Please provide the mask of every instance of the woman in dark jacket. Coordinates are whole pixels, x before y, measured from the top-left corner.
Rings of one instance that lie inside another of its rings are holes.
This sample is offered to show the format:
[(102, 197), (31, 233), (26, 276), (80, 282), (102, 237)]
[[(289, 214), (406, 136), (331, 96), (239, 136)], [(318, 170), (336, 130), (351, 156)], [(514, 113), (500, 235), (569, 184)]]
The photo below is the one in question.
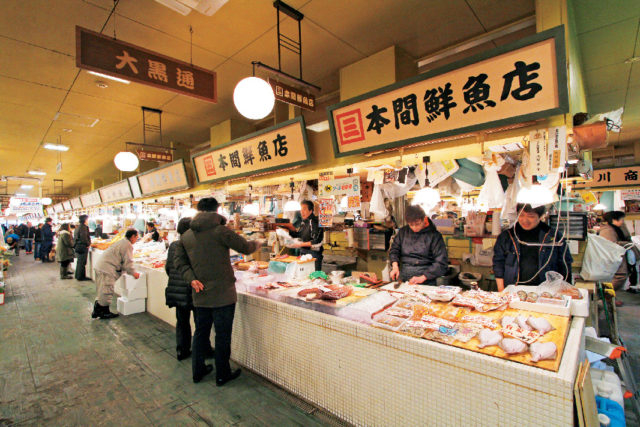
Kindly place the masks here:
[(437, 278), (445, 275), (448, 268), (448, 255), (446, 246), (441, 234), (427, 217), (424, 211), (420, 206), (410, 206), (406, 208), (405, 219), (408, 225), (401, 228), (394, 239), (389, 252), (389, 259), (392, 265), (390, 276), (392, 280), (408, 281), (413, 284), (435, 285)]
[[(192, 293), (192, 289), (190, 284), (185, 282), (181, 274), (174, 266), (173, 260), (175, 255), (175, 246), (179, 242), (175, 241), (170, 244), (165, 265), (165, 270), (169, 278), (167, 287), (165, 290), (166, 304), (167, 306), (176, 308), (176, 333), (177, 355), (177, 360), (183, 360), (191, 355), (191, 334), (190, 315), (193, 310)], [(177, 232), (181, 235), (190, 228), (191, 218), (182, 218), (177, 225)], [(213, 357), (213, 348), (208, 356)]]
[(75, 231), (75, 251), (77, 255), (77, 261), (75, 273), (75, 279), (81, 281), (90, 280), (86, 274), (86, 266), (89, 249), (91, 245), (90, 231), (86, 223), (88, 216), (86, 215), (79, 215), (79, 224)]

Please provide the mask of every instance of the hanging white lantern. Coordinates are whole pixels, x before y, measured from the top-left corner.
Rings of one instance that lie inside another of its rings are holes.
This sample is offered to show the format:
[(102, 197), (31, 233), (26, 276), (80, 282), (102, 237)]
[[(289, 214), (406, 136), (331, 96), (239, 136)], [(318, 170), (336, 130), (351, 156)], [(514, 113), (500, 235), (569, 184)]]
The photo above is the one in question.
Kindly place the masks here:
[(52, 199), (48, 197), (45, 197), (41, 199), (42, 205), (50, 205), (52, 203)]
[(275, 102), (275, 97), (271, 85), (261, 78), (255, 77), (247, 77), (239, 82), (234, 89), (234, 103), (239, 113), (248, 119), (257, 120), (266, 117), (273, 109)]
[(114, 157), (114, 161), (115, 165), (119, 170), (127, 172), (133, 171), (138, 168), (139, 162), (138, 157), (134, 154), (130, 152), (126, 151), (124, 152), (120, 152)]
[(517, 203), (528, 204), (533, 208), (554, 203), (555, 201), (555, 193), (550, 189), (538, 184), (531, 184), (533, 185), (521, 187), (517, 195)]

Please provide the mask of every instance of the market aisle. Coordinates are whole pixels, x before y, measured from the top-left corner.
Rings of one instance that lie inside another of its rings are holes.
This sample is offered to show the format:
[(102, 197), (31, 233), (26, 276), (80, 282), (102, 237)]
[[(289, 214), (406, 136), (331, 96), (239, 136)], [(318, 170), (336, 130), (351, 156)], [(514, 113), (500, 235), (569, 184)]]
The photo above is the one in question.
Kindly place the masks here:
[(95, 293), (93, 282), (58, 279), (59, 265), (35, 263), (31, 257), (13, 258), (7, 285), (6, 305), (0, 307), (0, 426), (22, 423), (40, 425), (319, 425), (327, 419), (308, 414), (282, 399), (281, 393), (265, 385), (262, 380), (245, 370), (239, 379), (222, 388), (215, 387), (214, 375), (197, 385), (191, 382), (190, 359), (178, 363), (174, 355), (174, 329), (146, 313), (104, 321), (89, 319)]

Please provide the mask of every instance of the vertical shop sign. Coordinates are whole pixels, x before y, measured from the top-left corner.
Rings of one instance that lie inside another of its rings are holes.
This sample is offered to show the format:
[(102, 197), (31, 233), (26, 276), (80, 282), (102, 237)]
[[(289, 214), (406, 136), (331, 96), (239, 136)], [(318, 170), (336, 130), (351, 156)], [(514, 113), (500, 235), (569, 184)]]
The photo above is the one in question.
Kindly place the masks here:
[(194, 155), (191, 159), (196, 173), (196, 177), (199, 183), (214, 182), (280, 170), (310, 163), (311, 162), (303, 116), (294, 119), (264, 130), (236, 139), (225, 144)]
[(539, 129), (530, 132), (529, 153), (529, 170), (531, 175), (547, 175), (549, 172), (549, 166), (547, 144), (547, 133), (546, 129)]
[(333, 223), (333, 220), (335, 201), (333, 198), (319, 198), (318, 200), (320, 213), (319, 216), (319, 227), (331, 227)]
[(217, 102), (216, 79), (216, 73), (119, 40), (87, 29), (76, 26), (76, 66), (80, 68), (128, 80), (194, 97), (211, 102)]
[(558, 173), (563, 171), (565, 166), (566, 160), (567, 143), (566, 140), (566, 126), (561, 126), (559, 127), (553, 127), (548, 130), (549, 147), (548, 151), (549, 157), (549, 172), (554, 173)]
[(328, 108), (330, 128), (336, 157), (412, 144), (423, 144), (427, 141), (473, 131), (518, 123), (568, 112), (567, 80), (565, 55), (564, 30), (561, 26), (512, 43), (441, 68), (342, 102)]

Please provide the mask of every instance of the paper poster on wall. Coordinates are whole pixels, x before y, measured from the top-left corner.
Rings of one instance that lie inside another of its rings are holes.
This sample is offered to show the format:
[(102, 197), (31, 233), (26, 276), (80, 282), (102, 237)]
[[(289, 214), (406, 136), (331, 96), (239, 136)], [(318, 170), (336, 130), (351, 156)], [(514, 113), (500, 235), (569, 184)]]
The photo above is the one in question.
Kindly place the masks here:
[(428, 173), (428, 179), (430, 187), (434, 187), (459, 170), (459, 166), (456, 160), (446, 160), (441, 162), (434, 162), (428, 163), (427, 167)]
[(319, 208), (319, 223), (320, 227), (331, 227), (333, 223), (333, 219), (334, 211), (335, 200), (331, 198), (318, 198)]
[(361, 199), (359, 195), (355, 195), (357, 196), (347, 196), (347, 211), (357, 211), (361, 209)]

